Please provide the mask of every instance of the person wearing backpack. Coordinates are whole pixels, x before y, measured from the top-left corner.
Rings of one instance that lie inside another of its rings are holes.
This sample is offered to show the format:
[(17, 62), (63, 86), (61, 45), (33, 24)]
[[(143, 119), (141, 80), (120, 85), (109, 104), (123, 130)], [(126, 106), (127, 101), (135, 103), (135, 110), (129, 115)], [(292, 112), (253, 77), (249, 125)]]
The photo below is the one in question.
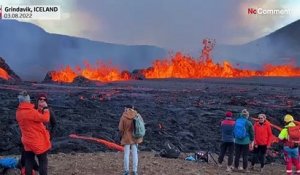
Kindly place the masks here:
[[(248, 120), (249, 116), (249, 112), (245, 109), (243, 109), (238, 119), (236, 120), (234, 128), (235, 146), (235, 150), (234, 169), (235, 171), (242, 170), (245, 172), (249, 172), (248, 167), (248, 160), (249, 148), (253, 148), (254, 132), (253, 126), (251, 122)], [(243, 161), (243, 167), (239, 167), (239, 160), (242, 155)]]
[(124, 171), (123, 175), (129, 175), (129, 160), (130, 150), (131, 150), (133, 158), (132, 157), (133, 165), (133, 175), (137, 175), (138, 161), (138, 144), (142, 143), (143, 139), (143, 137), (134, 137), (134, 129), (135, 125), (134, 121), (136, 117), (140, 117), (140, 119), (142, 119), (141, 117), (132, 105), (126, 105), (123, 113), (120, 119), (119, 126), (119, 130), (121, 137), (121, 145), (124, 145)]
[(289, 114), (288, 114), (284, 116), (285, 127), (282, 129), (278, 137), (284, 144), (284, 154), (286, 165), (286, 174), (288, 175), (292, 175), (292, 166), (294, 165), (296, 168), (296, 174), (299, 175), (300, 175), (300, 171), (299, 154), (299, 147), (298, 149), (299, 143), (300, 135), (299, 131), (300, 127), (295, 125), (293, 116)]
[(270, 148), (272, 136), (272, 132), (270, 123), (267, 121), (266, 120), (266, 115), (264, 114), (259, 114), (258, 116), (258, 120), (254, 125), (254, 148), (253, 152), (254, 154), (252, 158), (251, 167), (251, 168), (249, 169), (254, 170), (255, 160), (256, 162), (257, 156), (261, 165), (260, 168), (260, 172), (263, 172), (263, 170), (265, 162), (265, 157), (267, 149), (268, 148)]
[(235, 122), (232, 117), (234, 117), (233, 116), (232, 112), (228, 111), (225, 115), (226, 116), (225, 120), (222, 120), (221, 124), (222, 142), (220, 148), (221, 151), (218, 160), (219, 166), (221, 166), (226, 152), (228, 152), (228, 162), (226, 171), (230, 173), (232, 169), (231, 169), (233, 161), (234, 142), (234, 135), (233, 133)]

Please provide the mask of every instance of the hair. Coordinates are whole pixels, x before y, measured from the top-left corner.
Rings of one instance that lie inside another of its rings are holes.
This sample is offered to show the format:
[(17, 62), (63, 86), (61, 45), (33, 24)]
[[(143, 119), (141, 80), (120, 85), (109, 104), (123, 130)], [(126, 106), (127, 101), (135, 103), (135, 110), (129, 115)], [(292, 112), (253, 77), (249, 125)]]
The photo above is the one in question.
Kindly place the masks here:
[(259, 114), (258, 117), (263, 117), (265, 120), (267, 118), (265, 114)]
[(249, 117), (249, 111), (248, 113), (247, 109), (243, 109), (241, 113), (243, 116), (248, 117)]
[(134, 106), (132, 105), (125, 105), (125, 109), (126, 108), (134, 109)]

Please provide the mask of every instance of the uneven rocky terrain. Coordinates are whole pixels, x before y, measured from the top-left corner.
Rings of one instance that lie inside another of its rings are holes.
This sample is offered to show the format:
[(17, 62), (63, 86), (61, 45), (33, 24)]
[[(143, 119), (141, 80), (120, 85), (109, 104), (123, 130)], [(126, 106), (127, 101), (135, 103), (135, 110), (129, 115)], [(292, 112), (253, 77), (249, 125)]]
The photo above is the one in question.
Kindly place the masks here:
[[(177, 79), (131, 81), (93, 85), (88, 85), (44, 84), (25, 82), (10, 84), (0, 84), (0, 116), (1, 120), (0, 131), (1, 138), (0, 145), (0, 154), (18, 154), (20, 140), (18, 127), (15, 118), (15, 111), (18, 104), (16, 96), (20, 90), (25, 89), (31, 94), (34, 102), (38, 93), (45, 92), (49, 97), (49, 104), (56, 115), (57, 123), (57, 129), (53, 141), (52, 153), (65, 152), (63, 153), (81, 152), (110, 151), (100, 144), (69, 138), (69, 134), (77, 134), (96, 137), (119, 143), (119, 137), (117, 128), (119, 119), (126, 104), (133, 104), (141, 114), (146, 122), (147, 132), (144, 143), (139, 146), (141, 151), (159, 151), (162, 147), (164, 141), (169, 141), (179, 148), (184, 152), (191, 152), (203, 149), (218, 153), (220, 140), (219, 125), (220, 121), (224, 116), (225, 111), (232, 110), (236, 117), (243, 108), (247, 108), (250, 112), (251, 116), (255, 117), (258, 113), (266, 113), (271, 122), (278, 125), (282, 125), (282, 116), (289, 112), (298, 119), (300, 112), (300, 78), (250, 78), (248, 79), (209, 79), (197, 80), (189, 79), (183, 80)], [(277, 131), (273, 130), (276, 136)]]

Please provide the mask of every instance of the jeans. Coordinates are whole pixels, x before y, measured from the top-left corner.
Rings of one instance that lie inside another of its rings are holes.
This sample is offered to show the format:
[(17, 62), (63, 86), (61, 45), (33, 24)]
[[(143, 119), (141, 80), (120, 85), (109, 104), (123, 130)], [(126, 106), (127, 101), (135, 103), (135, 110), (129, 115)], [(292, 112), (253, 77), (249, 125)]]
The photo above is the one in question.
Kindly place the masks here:
[(221, 151), (218, 159), (218, 163), (220, 163), (220, 165), (223, 161), (224, 157), (227, 151), (228, 155), (228, 166), (231, 166), (233, 162), (233, 158), (234, 144), (233, 142), (223, 142), (221, 145)]
[(127, 172), (129, 172), (129, 163), (130, 147), (131, 149), (132, 156), (133, 158), (132, 157), (133, 165), (133, 171), (136, 172), (137, 172), (138, 164), (138, 146), (137, 144), (133, 144), (131, 145), (125, 145), (124, 148), (124, 170)]

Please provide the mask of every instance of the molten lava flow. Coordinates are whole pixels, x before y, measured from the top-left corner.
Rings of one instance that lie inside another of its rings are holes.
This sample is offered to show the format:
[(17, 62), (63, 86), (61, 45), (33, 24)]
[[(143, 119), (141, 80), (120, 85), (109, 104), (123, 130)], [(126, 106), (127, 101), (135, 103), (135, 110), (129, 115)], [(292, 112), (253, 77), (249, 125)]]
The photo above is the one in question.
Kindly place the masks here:
[(8, 80), (10, 76), (8, 74), (4, 69), (0, 68), (0, 78), (7, 80)]
[(85, 62), (85, 67), (82, 71), (81, 69), (81, 75), (88, 79), (93, 80), (104, 82), (116, 81), (123, 80), (129, 80), (125, 78), (127, 77), (122, 77), (120, 71), (116, 68), (111, 67), (113, 66), (108, 66), (100, 62), (99, 61), (95, 67), (91, 66), (88, 62)]
[(213, 60), (211, 57), (211, 52), (215, 45), (215, 40), (209, 39), (203, 39), (203, 48), (201, 54), (200, 59), (196, 59), (190, 56), (183, 55), (182, 53), (178, 52), (174, 55), (171, 56), (171, 59), (156, 60), (151, 68), (143, 71), (145, 78), (203, 78), (208, 77), (231, 78), (247, 77), (258, 76), (300, 76), (300, 67), (295, 67), (291, 64), (287, 65), (281, 65), (277, 66), (269, 64), (270, 65), (265, 65), (262, 71), (249, 70), (245, 70), (234, 68), (228, 61), (224, 61), (222, 65), (213, 62)]
[(59, 71), (55, 71), (51, 73), (52, 79), (53, 81), (62, 82), (73, 82), (74, 78), (78, 76), (82, 76), (90, 80), (105, 82), (115, 81), (128, 80), (130, 79), (130, 75), (127, 73), (122, 73), (116, 68), (112, 68), (114, 67), (106, 65), (103, 63), (99, 62), (94, 66), (90, 65), (87, 61), (84, 64), (84, 68), (76, 67), (76, 70), (74, 70), (69, 66)]
[(282, 65), (276, 66), (268, 64), (264, 66), (263, 76), (276, 76), (291, 77), (300, 76), (300, 68), (292, 65)]
[(72, 69), (70, 66), (65, 66), (67, 67), (59, 71), (54, 71), (50, 73), (53, 81), (62, 82), (69, 82), (67, 83), (73, 82), (74, 79), (77, 75)]
[[(260, 76), (282, 76), (286, 77), (295, 76), (300, 76), (300, 68), (292, 65), (294, 64), (278, 65), (278, 66), (270, 64), (264, 66), (263, 70), (259, 71), (235, 68), (227, 61), (225, 61), (221, 64), (215, 63), (211, 57), (211, 53), (215, 45), (215, 40), (209, 39), (203, 39), (203, 47), (200, 58), (197, 59), (179, 52), (167, 59), (155, 60), (152, 67), (141, 71), (145, 78), (207, 78), (211, 77), (220, 78), (236, 78)], [(79, 67), (75, 71), (69, 66), (59, 71), (51, 73), (53, 81), (66, 82), (73, 82), (74, 78), (80, 75), (88, 79), (98, 81), (105, 82), (125, 80), (131, 79), (131, 74), (127, 70), (121, 73), (118, 69), (99, 62), (94, 67), (87, 62), (86, 61), (83, 69)]]
[(217, 77), (231, 78), (236, 77), (243, 77), (258, 76), (259, 72), (248, 70), (242, 70), (234, 68), (229, 62), (225, 61), (224, 60), (223, 65), (215, 64), (212, 59), (200, 60), (195, 59), (190, 56), (186, 56), (179, 52), (172, 56), (170, 60), (166, 59), (162, 60), (156, 60), (154, 63), (152, 68), (144, 71), (145, 78), (194, 78)]
[(292, 65), (280, 65), (276, 66), (271, 64), (265, 65), (262, 71), (249, 70), (245, 70), (234, 68), (228, 61), (224, 61), (222, 65), (214, 63), (212, 59), (200, 60), (195, 59), (189, 56), (186, 56), (179, 52), (172, 56), (171, 55), (171, 59), (157, 60), (153, 63), (153, 67), (150, 69), (144, 70), (143, 74), (147, 78), (202, 78), (209, 77), (232, 78), (248, 77), (259, 76), (281, 76), (285, 77), (300, 76), (300, 68)]

